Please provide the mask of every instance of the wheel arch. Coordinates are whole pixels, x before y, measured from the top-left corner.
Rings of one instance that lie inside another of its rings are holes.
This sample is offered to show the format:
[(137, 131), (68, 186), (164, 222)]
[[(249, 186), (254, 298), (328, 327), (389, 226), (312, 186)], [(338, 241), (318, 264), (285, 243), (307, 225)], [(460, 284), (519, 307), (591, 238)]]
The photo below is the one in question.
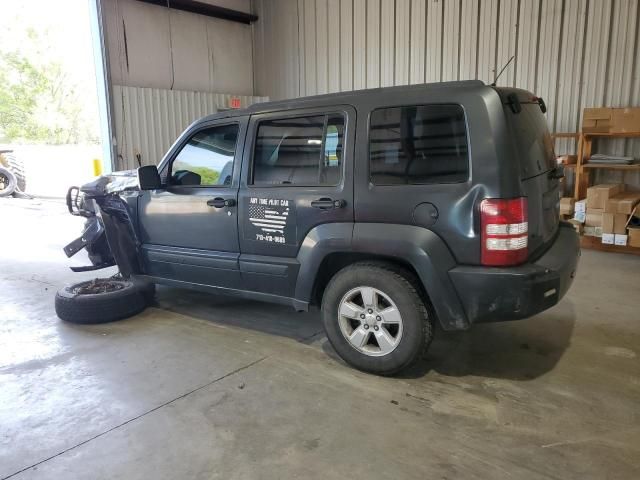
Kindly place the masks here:
[[(409, 272), (417, 277), (421, 293), (429, 300), (444, 330), (462, 330), (469, 327), (469, 323), (455, 288), (448, 275), (449, 270), (456, 266), (456, 261), (442, 239), (433, 232), (427, 229), (410, 225), (380, 224), (371, 223), (361, 224), (327, 224), (314, 228), (307, 237), (298, 255), (300, 267), (296, 284), (296, 299), (306, 302), (319, 304), (322, 293), (331, 277), (341, 269), (353, 263), (364, 261), (379, 261), (394, 265)], [(342, 235), (346, 234), (349, 229), (351, 234), (348, 239)]]

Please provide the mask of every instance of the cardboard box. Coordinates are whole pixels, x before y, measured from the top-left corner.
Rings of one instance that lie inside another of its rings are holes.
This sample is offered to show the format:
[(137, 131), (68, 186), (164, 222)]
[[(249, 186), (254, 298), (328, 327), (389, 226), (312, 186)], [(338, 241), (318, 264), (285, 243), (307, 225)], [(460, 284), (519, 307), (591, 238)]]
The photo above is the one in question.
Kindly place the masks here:
[(640, 133), (640, 108), (635, 107), (631, 108), (584, 108), (582, 129), (583, 133)]
[(567, 165), (576, 164), (577, 162), (577, 155), (561, 155), (556, 157), (556, 160), (558, 164)]
[(625, 192), (614, 196), (607, 201), (605, 205), (605, 212), (610, 213), (617, 213), (629, 215), (632, 213), (635, 207), (640, 201), (640, 192)]
[(629, 216), (625, 214), (621, 214), (617, 213), (619, 214), (614, 214), (614, 223), (613, 234), (619, 234), (626, 235), (627, 231), (627, 224), (629, 220)]
[(584, 228), (584, 235), (587, 236), (602, 237), (602, 228), (600, 227), (586, 226)]
[(603, 233), (608, 234), (613, 234), (614, 232), (614, 215), (615, 214), (603, 212), (605, 213), (602, 213), (602, 223)]
[(626, 246), (628, 237), (627, 235), (615, 234), (614, 237), (614, 244), (617, 245), (622, 246)]
[(564, 197), (560, 199), (560, 214), (563, 215), (572, 215), (574, 212), (574, 206), (575, 200), (571, 197)]
[(583, 232), (584, 228), (582, 224), (584, 222), (581, 222), (575, 219), (568, 220), (570, 221), (568, 222), (571, 223), (577, 232), (577, 233), (581, 235)]
[(612, 110), (611, 125), (610, 132), (613, 133), (640, 133), (640, 108), (616, 108)]
[(640, 248), (640, 228), (634, 227), (636, 228), (629, 228), (628, 231), (628, 245), (632, 247), (635, 247)]
[(583, 111), (583, 118), (582, 131), (585, 133), (609, 133), (612, 126), (613, 108), (585, 108)]
[(624, 184), (601, 184), (587, 188), (587, 209), (604, 209), (610, 198), (612, 198), (620, 193), (624, 191)]
[(586, 212), (580, 212), (576, 211), (572, 220), (574, 220), (579, 223), (584, 224), (586, 219)]
[(602, 215), (602, 223), (603, 233), (620, 234), (626, 234), (626, 225), (629, 218), (627, 214), (617, 214), (604, 212)]
[(604, 213), (603, 209), (596, 209), (588, 208), (586, 213), (585, 222), (585, 226), (602, 227), (603, 217), (603, 213)]
[(604, 233), (603, 232), (601, 242), (602, 240), (602, 244), (607, 244), (614, 245), (615, 235), (611, 233)]

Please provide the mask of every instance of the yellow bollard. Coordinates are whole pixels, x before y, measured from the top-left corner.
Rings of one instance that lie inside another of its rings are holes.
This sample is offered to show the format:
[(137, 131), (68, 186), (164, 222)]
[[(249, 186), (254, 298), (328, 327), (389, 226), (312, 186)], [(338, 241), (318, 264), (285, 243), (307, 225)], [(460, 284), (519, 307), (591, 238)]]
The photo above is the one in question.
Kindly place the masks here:
[(97, 176), (95, 177), (102, 175), (102, 162), (98, 159), (93, 159), (93, 168), (94, 176)]

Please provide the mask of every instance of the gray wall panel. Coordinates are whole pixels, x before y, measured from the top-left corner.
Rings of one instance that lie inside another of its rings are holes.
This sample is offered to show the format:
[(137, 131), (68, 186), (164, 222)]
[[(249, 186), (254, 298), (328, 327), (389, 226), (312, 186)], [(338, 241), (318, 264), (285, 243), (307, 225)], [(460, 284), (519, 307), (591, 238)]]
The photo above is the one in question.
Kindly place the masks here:
[[(112, 84), (140, 87), (213, 92), (226, 92), (244, 95), (253, 95), (252, 31), (250, 26), (132, 0), (101, 0), (106, 33), (105, 37)], [(247, 6), (247, 1), (238, 2), (239, 9)]]
[(396, 0), (395, 19), (395, 72), (394, 85), (405, 85), (409, 83), (410, 30), (410, 20), (411, 0)]
[(367, 22), (364, 28), (366, 35), (366, 55), (365, 59), (366, 63), (366, 88), (376, 88), (380, 86), (380, 71), (381, 47), (380, 43), (381, 39), (381, 22), (380, 13), (381, 9), (380, 0), (366, 0), (366, 16)]
[(367, 38), (367, 0), (353, 0), (353, 89), (359, 89), (366, 88), (367, 84), (367, 67), (368, 63)]
[(412, 0), (411, 7), (410, 40), (410, 59), (409, 70), (410, 68), (409, 80), (411, 84), (415, 84), (424, 83), (425, 65), (425, 44), (426, 46), (425, 33), (426, 5), (424, 0)]
[[(576, 131), (580, 125), (582, 109), (589, 106), (640, 106), (639, 0), (297, 0), (254, 0), (254, 10), (261, 16), (253, 31), (271, 27), (262, 24), (270, 11), (284, 13), (289, 7), (297, 11), (289, 14), (301, 41), (277, 43), (278, 30), (266, 37), (254, 35), (254, 42), (264, 42), (265, 61), (255, 63), (257, 83), (256, 93), (274, 98), (286, 98), (332, 91), (415, 83), (477, 78), (489, 83), (513, 54), (515, 59), (499, 80), (498, 85), (519, 86), (534, 91), (545, 99), (549, 109), (547, 117), (552, 131)], [(640, 141), (602, 142), (601, 150), (640, 156)], [(275, 77), (276, 72), (291, 74), (304, 89), (289, 85), (285, 92), (266, 77)], [(574, 148), (572, 141), (558, 141), (557, 151), (572, 152)], [(287, 59), (296, 59), (296, 68), (281, 64)]]
[(426, 25), (426, 45), (425, 43), (426, 59), (425, 80), (427, 83), (441, 81), (442, 63), (443, 9), (442, 2), (434, 0), (427, 1)]
[(340, 86), (339, 90), (349, 90), (353, 89), (353, 82), (354, 60), (353, 56), (354, 34), (353, 1), (340, 1), (340, 8), (339, 26), (340, 32), (340, 42), (338, 47), (340, 62)]
[(197, 92), (133, 87), (113, 85), (114, 118), (118, 157), (115, 166), (117, 170), (137, 168), (136, 154), (140, 154), (142, 165), (156, 164), (160, 161), (171, 145), (188, 125), (197, 119), (222, 109), (229, 108), (231, 98), (239, 98), (242, 106), (248, 106), (253, 103), (268, 100), (263, 97), (242, 96)]
[(394, 85), (395, 62), (395, 0), (381, 0), (380, 9), (381, 36), (380, 41), (380, 86), (385, 87)]

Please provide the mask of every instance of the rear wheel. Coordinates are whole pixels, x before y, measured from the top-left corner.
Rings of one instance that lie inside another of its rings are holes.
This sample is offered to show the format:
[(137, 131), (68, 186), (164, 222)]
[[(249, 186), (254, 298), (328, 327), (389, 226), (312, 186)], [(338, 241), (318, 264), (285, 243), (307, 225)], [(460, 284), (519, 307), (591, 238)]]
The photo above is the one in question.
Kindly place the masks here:
[(323, 320), (328, 339), (338, 354), (349, 364), (361, 370), (382, 375), (391, 375), (414, 364), (428, 348), (433, 336), (433, 325), (424, 302), (419, 293), (415, 280), (410, 273), (385, 263), (357, 263), (341, 270), (330, 280), (323, 297)]
[(9, 170), (3, 167), (0, 167), (0, 197), (6, 197), (12, 195), (16, 189), (17, 185), (17, 180), (15, 175)]

